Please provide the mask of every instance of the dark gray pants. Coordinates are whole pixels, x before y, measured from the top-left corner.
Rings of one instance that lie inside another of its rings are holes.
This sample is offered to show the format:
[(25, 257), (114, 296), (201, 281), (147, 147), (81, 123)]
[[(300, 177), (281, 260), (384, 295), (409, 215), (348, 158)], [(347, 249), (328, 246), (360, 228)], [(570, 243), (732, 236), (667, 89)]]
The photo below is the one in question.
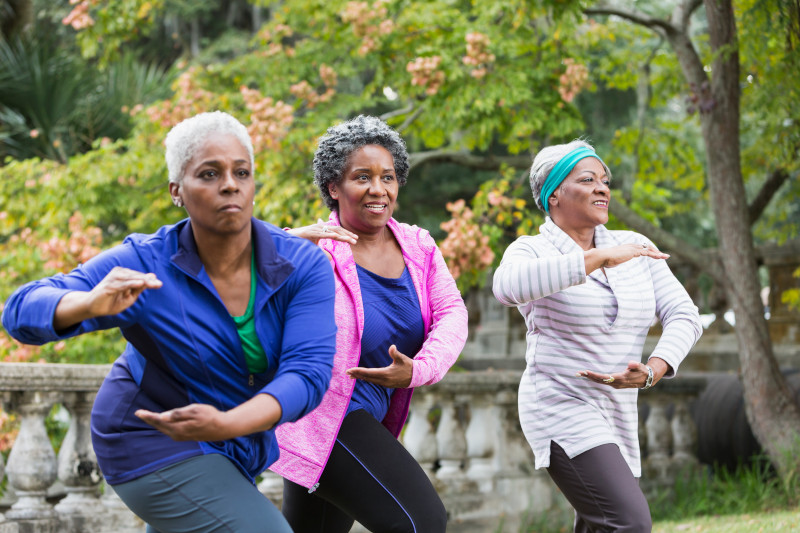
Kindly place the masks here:
[(114, 490), (128, 507), (148, 524), (147, 533), (292, 533), (291, 529), (279, 510), (224, 456), (217, 454), (210, 454), (190, 458), (129, 482), (113, 486)]
[(648, 504), (636, 479), (624, 459), (618, 447), (612, 443), (599, 446), (570, 459), (561, 447), (553, 441), (551, 445), (550, 465), (547, 470), (553, 480), (576, 511), (574, 533), (624, 532), (637, 533), (649, 533), (653, 527)]

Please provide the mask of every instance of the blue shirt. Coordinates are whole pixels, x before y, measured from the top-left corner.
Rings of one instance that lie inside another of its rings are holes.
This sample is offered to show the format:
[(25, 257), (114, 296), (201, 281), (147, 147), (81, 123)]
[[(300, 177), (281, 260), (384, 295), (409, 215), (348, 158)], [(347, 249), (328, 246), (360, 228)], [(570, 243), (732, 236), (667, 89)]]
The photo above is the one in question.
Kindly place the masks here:
[[(195, 403), (209, 404), (226, 411), (261, 393), (271, 394), (283, 408), (280, 423), (297, 420), (319, 404), (329, 383), (335, 350), (334, 285), (330, 264), (321, 249), (266, 223), (252, 219), (252, 237), (258, 276), (255, 295), (255, 329), (268, 361), (266, 373), (250, 374), (236, 327), (205, 270), (198, 254), (189, 220), (161, 228), (152, 235), (132, 234), (120, 245), (102, 253), (71, 272), (22, 285), (8, 300), (2, 315), (3, 325), (12, 336), (26, 344), (41, 344), (96, 330), (118, 327), (129, 342), (123, 354), (117, 359), (98, 393), (92, 412), (92, 441), (99, 465), (110, 485), (129, 481), (192, 456), (216, 452), (226, 456), (251, 480), (277, 459), (279, 453), (273, 429), (220, 442), (177, 442), (132, 415), (139, 407), (158, 412)], [(153, 272), (164, 283), (160, 289), (144, 291), (132, 306), (120, 314), (87, 320), (65, 330), (54, 331), (52, 320), (57, 303), (70, 290), (88, 291), (98, 284), (113, 267), (118, 265), (142, 272)]]
[[(390, 345), (395, 344), (398, 351), (409, 357), (413, 357), (420, 349), (424, 341), (424, 326), (418, 298), (408, 269), (404, 269), (400, 278), (384, 278), (357, 265), (360, 289), (364, 310), (364, 328), (361, 341), (361, 355), (359, 365), (368, 368), (379, 368), (388, 366), (393, 362), (388, 352)], [(360, 380), (356, 380), (352, 397), (347, 413), (363, 408), (379, 421), (383, 420), (388, 409), (393, 389)]]

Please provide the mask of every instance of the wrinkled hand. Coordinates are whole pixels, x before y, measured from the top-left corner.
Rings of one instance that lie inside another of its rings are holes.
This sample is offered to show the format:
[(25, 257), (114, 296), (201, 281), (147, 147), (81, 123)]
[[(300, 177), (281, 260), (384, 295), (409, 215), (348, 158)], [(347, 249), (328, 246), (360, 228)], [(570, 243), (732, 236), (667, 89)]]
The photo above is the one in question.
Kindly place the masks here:
[(359, 379), (382, 386), (389, 388), (406, 388), (410, 385), (413, 371), (413, 360), (397, 350), (395, 345), (391, 345), (388, 352), (393, 361), (391, 365), (381, 368), (374, 368), (354, 367), (345, 372), (352, 378)]
[(162, 287), (162, 282), (152, 273), (144, 273), (117, 266), (112, 269), (87, 295), (87, 306), (90, 313), (94, 316), (104, 316), (117, 314), (129, 308), (138, 298), (145, 289), (156, 289)]
[(597, 383), (603, 384), (616, 389), (631, 388), (640, 388), (645, 385), (648, 375), (648, 371), (645, 364), (637, 361), (630, 361), (623, 372), (610, 374), (602, 373), (586, 370), (578, 372), (575, 376), (586, 378)]
[(135, 412), (136, 416), (176, 441), (220, 441), (233, 437), (226, 432), (225, 413), (208, 404), (191, 404), (187, 406), (170, 410), (160, 413), (155, 413), (141, 408)]
[(288, 230), (288, 233), (308, 240), (317, 245), (320, 239), (330, 239), (348, 243), (352, 245), (356, 243), (358, 236), (344, 228), (342, 226), (330, 225), (324, 222), (320, 219), (316, 224)]
[(655, 259), (668, 259), (669, 255), (661, 252), (652, 245), (636, 244), (626, 244), (608, 248), (601, 249), (607, 255), (601, 266), (611, 268), (626, 262), (636, 257), (646, 256)]

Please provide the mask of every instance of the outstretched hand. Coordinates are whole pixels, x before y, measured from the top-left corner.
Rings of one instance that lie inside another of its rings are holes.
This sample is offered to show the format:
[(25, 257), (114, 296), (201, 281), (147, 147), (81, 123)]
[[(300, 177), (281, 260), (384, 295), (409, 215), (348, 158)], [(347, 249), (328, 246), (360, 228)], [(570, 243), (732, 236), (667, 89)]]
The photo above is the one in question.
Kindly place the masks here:
[(576, 375), (607, 386), (618, 389), (629, 388), (640, 388), (645, 385), (648, 375), (648, 371), (646, 365), (637, 361), (630, 361), (623, 372), (607, 374), (608, 373), (600, 373), (588, 370), (580, 371)]
[(176, 441), (220, 441), (233, 437), (226, 432), (224, 420), (225, 413), (208, 404), (190, 404), (190, 405), (158, 413), (142, 409), (136, 410), (135, 415), (171, 438)]
[(347, 370), (346, 373), (352, 378), (359, 379), (385, 387), (390, 388), (406, 388), (410, 385), (413, 371), (413, 360), (397, 350), (395, 345), (391, 345), (388, 352), (392, 360), (391, 365), (381, 368), (375, 368), (355, 367)]
[(63, 295), (56, 308), (53, 319), (53, 325), (56, 330), (64, 329), (87, 319), (118, 314), (132, 306), (143, 292), (148, 289), (159, 289), (163, 283), (152, 273), (144, 273), (118, 266), (112, 269), (91, 291), (73, 291)]
[(317, 245), (320, 239), (329, 239), (344, 242), (351, 244), (355, 244), (358, 238), (356, 234), (349, 231), (341, 226), (331, 225), (320, 220), (315, 224), (297, 228), (288, 229), (288, 233), (308, 240)]
[(162, 287), (162, 282), (152, 273), (144, 273), (118, 266), (112, 269), (104, 278), (104, 279), (89, 292), (88, 299), (89, 310), (95, 316), (102, 316), (118, 314), (133, 305), (143, 291), (147, 289), (156, 289)]

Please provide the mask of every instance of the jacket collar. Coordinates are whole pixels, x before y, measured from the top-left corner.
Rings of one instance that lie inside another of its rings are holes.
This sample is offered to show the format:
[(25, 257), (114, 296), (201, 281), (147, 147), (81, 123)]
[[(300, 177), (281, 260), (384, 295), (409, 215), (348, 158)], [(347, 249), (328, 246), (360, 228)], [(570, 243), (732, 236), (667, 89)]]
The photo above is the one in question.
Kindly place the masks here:
[[(256, 264), (259, 277), (271, 288), (276, 288), (284, 282), (295, 269), (294, 265), (290, 261), (279, 254), (276, 248), (274, 240), (265, 224), (252, 217), (251, 222), (253, 244), (256, 257)], [(203, 269), (203, 265), (198, 253), (189, 218), (177, 223), (178, 240), (177, 251), (171, 258), (171, 262), (197, 279)]]
[[(566, 254), (578, 252), (583, 252), (582, 248), (567, 234), (550, 219), (549, 215), (539, 229), (540, 233), (546, 237), (562, 254)], [(606, 229), (604, 225), (597, 225), (594, 231), (594, 243), (596, 248), (602, 248), (614, 246), (618, 244), (614, 239), (610, 232)]]

